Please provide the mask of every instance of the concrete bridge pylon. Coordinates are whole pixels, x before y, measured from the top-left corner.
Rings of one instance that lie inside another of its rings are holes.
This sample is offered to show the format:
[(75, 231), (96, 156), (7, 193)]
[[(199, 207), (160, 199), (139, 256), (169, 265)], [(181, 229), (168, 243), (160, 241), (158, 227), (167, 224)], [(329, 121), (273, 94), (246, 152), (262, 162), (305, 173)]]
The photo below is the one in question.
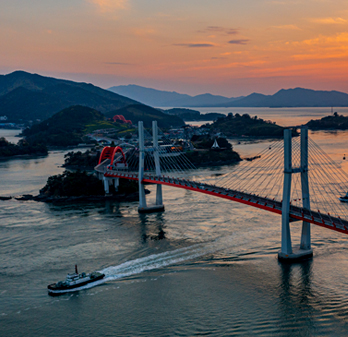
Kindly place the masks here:
[[(139, 140), (139, 172), (138, 176), (139, 186), (139, 202), (138, 213), (147, 213), (160, 212), (164, 211), (163, 199), (162, 192), (162, 185), (157, 183), (156, 192), (156, 205), (147, 206), (146, 200), (145, 187), (143, 182), (144, 176), (145, 147), (144, 144), (144, 131), (143, 122), (139, 120), (138, 124)], [(158, 138), (158, 132), (157, 121), (152, 121), (153, 134), (153, 138), (154, 158), (155, 164), (156, 176), (160, 176), (161, 174), (159, 153)]]
[(297, 173), (301, 173), (301, 184), (303, 207), (306, 210), (310, 210), (310, 199), (308, 175), (308, 127), (301, 127), (301, 146), (300, 144), (301, 154), (300, 167), (297, 168), (292, 166), (292, 134), (290, 129), (284, 130), (284, 181), (283, 188), (282, 211), (281, 242), (281, 249), (278, 253), (278, 260), (286, 262), (293, 262), (313, 257), (313, 251), (311, 248), (310, 223), (303, 221), (302, 226), (301, 241), (299, 246), (293, 249), (291, 241), (290, 220), (293, 221), (295, 220), (290, 218), (290, 208), (291, 188), (292, 174)]

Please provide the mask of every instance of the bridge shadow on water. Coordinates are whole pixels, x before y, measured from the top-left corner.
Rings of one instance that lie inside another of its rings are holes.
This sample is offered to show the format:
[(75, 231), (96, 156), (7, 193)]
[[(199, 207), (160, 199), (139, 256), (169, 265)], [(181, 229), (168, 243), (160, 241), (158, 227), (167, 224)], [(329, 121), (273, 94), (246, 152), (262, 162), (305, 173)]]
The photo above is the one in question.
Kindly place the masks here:
[(144, 243), (148, 242), (148, 240), (162, 240), (166, 238), (164, 229), (165, 227), (165, 220), (163, 214), (164, 213), (156, 213), (154, 214), (140, 214), (139, 213), (141, 242)]
[(312, 270), (313, 260), (308, 260), (301, 263), (295, 264), (283, 264), (279, 263), (280, 269), (279, 282), (280, 280), (279, 289), (279, 300), (280, 312), (283, 316), (285, 322), (293, 318), (302, 320), (305, 318), (309, 321), (311, 320), (312, 302), (313, 295), (312, 288)]
[[(300, 323), (301, 329), (300, 335), (306, 336), (313, 335), (318, 328), (326, 330), (325, 325), (330, 326), (330, 324), (336, 325), (338, 330), (346, 331), (347, 325), (346, 319), (348, 312), (347, 301), (334, 291), (332, 292), (322, 291), (323, 286), (325, 289), (325, 284), (318, 283), (313, 271), (314, 260), (309, 260), (296, 264), (280, 264), (279, 275), (279, 313), (282, 317), (281, 321), (283, 326), (281, 327), (283, 331), (291, 331), (292, 328)], [(331, 335), (329, 327), (325, 334)], [(323, 322), (327, 323), (322, 326)]]

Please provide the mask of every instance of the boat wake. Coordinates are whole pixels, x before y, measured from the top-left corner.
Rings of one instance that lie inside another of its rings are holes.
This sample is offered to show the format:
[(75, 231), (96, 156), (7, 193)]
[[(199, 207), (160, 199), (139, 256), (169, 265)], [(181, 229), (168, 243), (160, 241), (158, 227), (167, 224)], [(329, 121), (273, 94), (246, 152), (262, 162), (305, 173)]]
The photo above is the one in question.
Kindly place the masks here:
[[(135, 275), (147, 271), (158, 269), (177, 264), (220, 251), (236, 246), (239, 247), (238, 252), (240, 252), (240, 247), (251, 241), (250, 236), (250, 231), (246, 237), (241, 233), (219, 238), (211, 242), (202, 243), (157, 254), (153, 254), (148, 256), (128, 261), (117, 266), (111, 266), (99, 271), (100, 272), (105, 274), (106, 276), (105, 280), (114, 280)], [(260, 235), (256, 237), (260, 240)]]
[[(98, 271), (106, 275), (104, 279), (76, 288), (63, 292), (70, 292), (92, 288), (108, 281), (112, 281), (139, 274), (143, 272), (158, 269), (177, 264), (197, 258), (233, 247), (238, 247), (238, 252), (240, 252), (241, 247), (252, 240), (249, 232), (247, 237), (240, 233), (224, 237), (219, 238), (211, 242), (202, 243), (157, 254), (153, 254), (148, 256), (128, 261), (116, 266), (111, 266)], [(260, 240), (260, 235), (256, 237)]]

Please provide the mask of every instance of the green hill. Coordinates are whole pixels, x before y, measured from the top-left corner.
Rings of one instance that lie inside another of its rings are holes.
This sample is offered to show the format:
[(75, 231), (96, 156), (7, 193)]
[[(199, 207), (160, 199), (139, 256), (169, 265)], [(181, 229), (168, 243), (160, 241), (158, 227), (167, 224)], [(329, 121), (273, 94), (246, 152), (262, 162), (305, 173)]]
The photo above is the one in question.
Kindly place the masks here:
[(72, 106), (61, 111), (46, 120), (23, 131), (23, 136), (25, 136), (28, 141), (53, 146), (65, 146), (76, 145), (82, 142), (82, 137), (87, 133), (93, 130), (98, 129), (114, 128), (118, 130), (125, 130), (130, 127), (125, 124), (114, 123), (107, 121), (105, 116), (98, 111), (84, 106)]
[(115, 115), (123, 115), (127, 120), (131, 120), (133, 124), (137, 124), (138, 121), (144, 121), (144, 127), (148, 128), (152, 127), (152, 121), (155, 120), (157, 121), (160, 128), (164, 128), (179, 127), (185, 124), (183, 120), (179, 117), (174, 115), (169, 115), (162, 112), (158, 110), (148, 106), (139, 104), (131, 105), (105, 114), (109, 117), (113, 117)]

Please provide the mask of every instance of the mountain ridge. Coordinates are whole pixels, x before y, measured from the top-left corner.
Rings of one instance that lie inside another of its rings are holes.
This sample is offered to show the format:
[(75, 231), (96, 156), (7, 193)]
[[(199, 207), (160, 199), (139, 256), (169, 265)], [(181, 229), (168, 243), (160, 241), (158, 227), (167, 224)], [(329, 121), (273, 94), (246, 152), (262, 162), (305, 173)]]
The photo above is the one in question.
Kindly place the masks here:
[(16, 71), (6, 75), (0, 75), (0, 115), (4, 115), (8, 117), (8, 122), (23, 120), (45, 119), (65, 108), (75, 105), (84, 105), (104, 113), (134, 104), (139, 104), (139, 102), (98, 87), (90, 83), (78, 82), (47, 77), (22, 71)]
[(219, 95), (214, 95), (209, 93), (201, 94), (195, 96), (191, 96), (187, 94), (181, 94), (174, 91), (164, 91), (131, 84), (129, 85), (125, 85), (115, 86), (108, 88), (108, 90), (133, 99), (137, 96), (136, 100), (144, 104), (157, 107), (199, 107), (204, 106), (208, 104), (208, 107), (213, 101), (213, 104), (218, 104), (227, 102), (232, 101), (235, 99), (239, 99), (241, 97), (234, 98), (232, 97), (230, 98)]
[[(334, 90), (329, 91), (308, 89), (299, 87), (287, 89), (281, 89), (272, 95), (266, 95), (259, 93), (252, 93), (246, 96), (234, 97), (229, 98), (224, 96), (214, 95), (208, 93), (194, 96), (190, 96), (185, 94), (180, 94), (176, 92), (164, 91), (133, 85), (119, 86), (109, 88), (108, 90), (118, 91), (127, 96), (137, 100), (145, 104), (149, 104), (153, 106), (172, 107), (265, 107), (313, 107), (348, 106), (348, 94), (340, 91)], [(172, 100), (168, 100), (171, 96)]]

